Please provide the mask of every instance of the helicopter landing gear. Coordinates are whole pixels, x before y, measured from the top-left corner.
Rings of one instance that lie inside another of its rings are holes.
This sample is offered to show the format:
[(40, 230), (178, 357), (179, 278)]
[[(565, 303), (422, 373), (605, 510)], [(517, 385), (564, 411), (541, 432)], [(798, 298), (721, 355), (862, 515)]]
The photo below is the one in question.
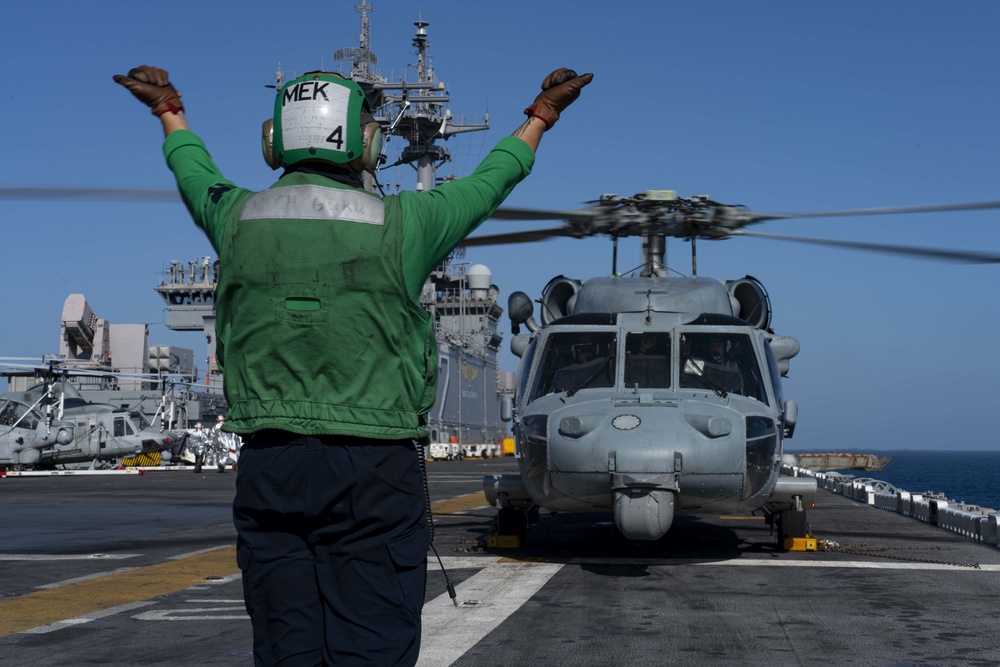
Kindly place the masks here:
[(493, 548), (519, 548), (526, 543), (529, 521), (529, 512), (519, 508), (505, 506), (498, 510), (498, 513), (494, 520), (493, 529), (486, 539), (486, 546)]
[(776, 526), (778, 548), (784, 551), (817, 551), (816, 539), (811, 536), (806, 511), (784, 510), (773, 516), (773, 522)]
[(526, 512), (522, 510), (510, 507), (506, 507), (499, 510), (496, 522), (497, 526), (497, 533), (508, 535), (516, 535), (523, 539), (527, 537), (528, 523), (528, 516)]

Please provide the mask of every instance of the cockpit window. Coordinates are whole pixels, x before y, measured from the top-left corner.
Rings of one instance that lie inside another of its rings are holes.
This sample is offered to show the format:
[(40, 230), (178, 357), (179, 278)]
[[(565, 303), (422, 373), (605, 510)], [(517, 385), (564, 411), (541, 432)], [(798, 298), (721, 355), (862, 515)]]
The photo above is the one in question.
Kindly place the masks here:
[(544, 350), (538, 361), (535, 381), (531, 399), (557, 392), (565, 392), (570, 395), (584, 389), (607, 387), (613, 387), (615, 383), (615, 359), (616, 339), (615, 332), (585, 331), (581, 332), (554, 332), (547, 337)]
[(749, 335), (722, 333), (717, 331), (701, 333), (688, 331), (681, 335), (681, 364), (680, 383), (682, 388), (708, 389), (721, 394), (739, 394), (767, 403), (761, 371)]
[(671, 355), (670, 332), (643, 332), (641, 333), (627, 333), (626, 338), (626, 352), (624, 381), (626, 389), (635, 387), (646, 388), (666, 388), (670, 386), (671, 367), (670, 362)]
[(38, 413), (22, 403), (15, 401), (0, 401), (0, 426), (16, 426), (19, 428), (25, 428), (33, 430), (38, 426), (38, 423), (41, 418)]
[(529, 342), (528, 346), (523, 355), (521, 361), (518, 374), (519, 375), (515, 398), (519, 406), (528, 394), (528, 383), (538, 341), (538, 337), (532, 337)]
[(148, 417), (142, 412), (137, 410), (134, 410), (129, 412), (132, 421), (140, 430), (151, 427), (152, 423)]
[(780, 368), (769, 342), (764, 338), (764, 346), (767, 359), (768, 369), (771, 380), (772, 389), (776, 399), (778, 406), (784, 406), (784, 401)]

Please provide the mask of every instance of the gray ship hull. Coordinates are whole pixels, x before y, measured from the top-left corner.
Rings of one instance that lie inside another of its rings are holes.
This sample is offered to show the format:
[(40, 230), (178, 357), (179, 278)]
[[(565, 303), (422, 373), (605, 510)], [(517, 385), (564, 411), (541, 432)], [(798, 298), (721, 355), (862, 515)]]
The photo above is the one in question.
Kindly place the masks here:
[(500, 419), (500, 398), (498, 392), (498, 373), (495, 359), (470, 356), (460, 349), (440, 344), (438, 351), (439, 357), (439, 373), (436, 402), (429, 416), (429, 426), (431, 442), (451, 442), (464, 446), (486, 444), (498, 446), (510, 431)]

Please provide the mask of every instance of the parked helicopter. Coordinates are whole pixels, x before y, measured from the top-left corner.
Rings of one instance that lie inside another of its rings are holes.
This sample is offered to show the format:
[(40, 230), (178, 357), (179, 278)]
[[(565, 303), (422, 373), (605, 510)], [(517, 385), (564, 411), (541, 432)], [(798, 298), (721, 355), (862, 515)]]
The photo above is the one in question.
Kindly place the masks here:
[[(716, 202), (704, 196), (677, 198), (672, 191), (651, 191), (631, 197), (607, 195), (581, 211), (500, 209), (493, 218), (512, 220), (565, 220), (563, 227), (467, 238), (467, 247), (527, 242), (562, 236), (578, 238), (599, 234), (613, 237), (614, 257), (610, 276), (579, 280), (557, 275), (542, 290), (539, 325), (534, 319), (532, 300), (521, 291), (509, 295), (508, 311), (514, 335), (510, 349), (520, 360), (515, 396), (502, 412), (513, 423), (520, 473), (485, 476), (484, 493), (498, 512), (494, 533), (524, 539), (540, 508), (556, 512), (611, 513), (620, 532), (631, 540), (654, 541), (667, 534), (677, 513), (715, 514), (763, 511), (785, 549), (807, 535), (806, 510), (815, 502), (815, 479), (779, 476), (784, 440), (793, 436), (797, 419), (797, 403), (783, 396), (782, 379), (800, 346), (794, 338), (776, 335), (771, 328), (771, 302), (763, 285), (751, 276), (725, 281), (697, 276), (697, 240), (721, 240), (742, 234), (964, 262), (1000, 262), (998, 254), (767, 235), (744, 230), (748, 225), (770, 219), (1000, 208), (1000, 202), (842, 211), (811, 214), (766, 214)], [(692, 275), (672, 275), (663, 262), (666, 237), (683, 238), (692, 244)], [(617, 273), (617, 239), (630, 236), (642, 238), (643, 262), (637, 276)]]
[(0, 469), (52, 468), (57, 465), (88, 463), (92, 465), (147, 453), (160, 452), (161, 461), (170, 461), (173, 432), (153, 427), (149, 418), (140, 411), (118, 408), (114, 406), (85, 400), (76, 388), (65, 379), (70, 369), (54, 369), (50, 366), (42, 370), (42, 381), (23, 391), (10, 391), (0, 394)]

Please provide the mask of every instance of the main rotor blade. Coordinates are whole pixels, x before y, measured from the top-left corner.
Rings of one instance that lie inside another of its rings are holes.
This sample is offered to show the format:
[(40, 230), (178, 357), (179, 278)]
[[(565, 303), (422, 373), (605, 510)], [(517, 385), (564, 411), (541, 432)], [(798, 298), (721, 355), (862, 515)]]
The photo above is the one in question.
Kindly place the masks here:
[(585, 209), (570, 211), (560, 211), (533, 209), (500, 207), (491, 215), (491, 219), (533, 221), (546, 220), (563, 220), (571, 222), (587, 222), (594, 218), (596, 212), (592, 209)]
[(746, 211), (741, 214), (749, 218), (751, 222), (759, 222), (768, 220), (802, 218), (859, 216), (937, 212), (947, 212), (973, 210), (996, 209), (1000, 208), (1000, 201), (911, 206), (887, 207), (833, 211), (786, 213), (766, 213), (754, 211)]
[(466, 238), (460, 245), (469, 247), (535, 242), (545, 240), (557, 236), (569, 236), (569, 231), (565, 228), (556, 228), (552, 229), (528, 231), (470, 237)]
[(48, 187), (34, 186), (0, 185), (0, 200), (72, 200), (166, 202), (175, 203), (181, 201), (179, 193), (175, 190), (83, 187)]
[(732, 235), (745, 236), (804, 243), (818, 245), (831, 246), (924, 258), (967, 263), (1000, 263), (1000, 255), (996, 254), (979, 252), (881, 244), (862, 242), (809, 238), (762, 233), (743, 230), (733, 230)]

